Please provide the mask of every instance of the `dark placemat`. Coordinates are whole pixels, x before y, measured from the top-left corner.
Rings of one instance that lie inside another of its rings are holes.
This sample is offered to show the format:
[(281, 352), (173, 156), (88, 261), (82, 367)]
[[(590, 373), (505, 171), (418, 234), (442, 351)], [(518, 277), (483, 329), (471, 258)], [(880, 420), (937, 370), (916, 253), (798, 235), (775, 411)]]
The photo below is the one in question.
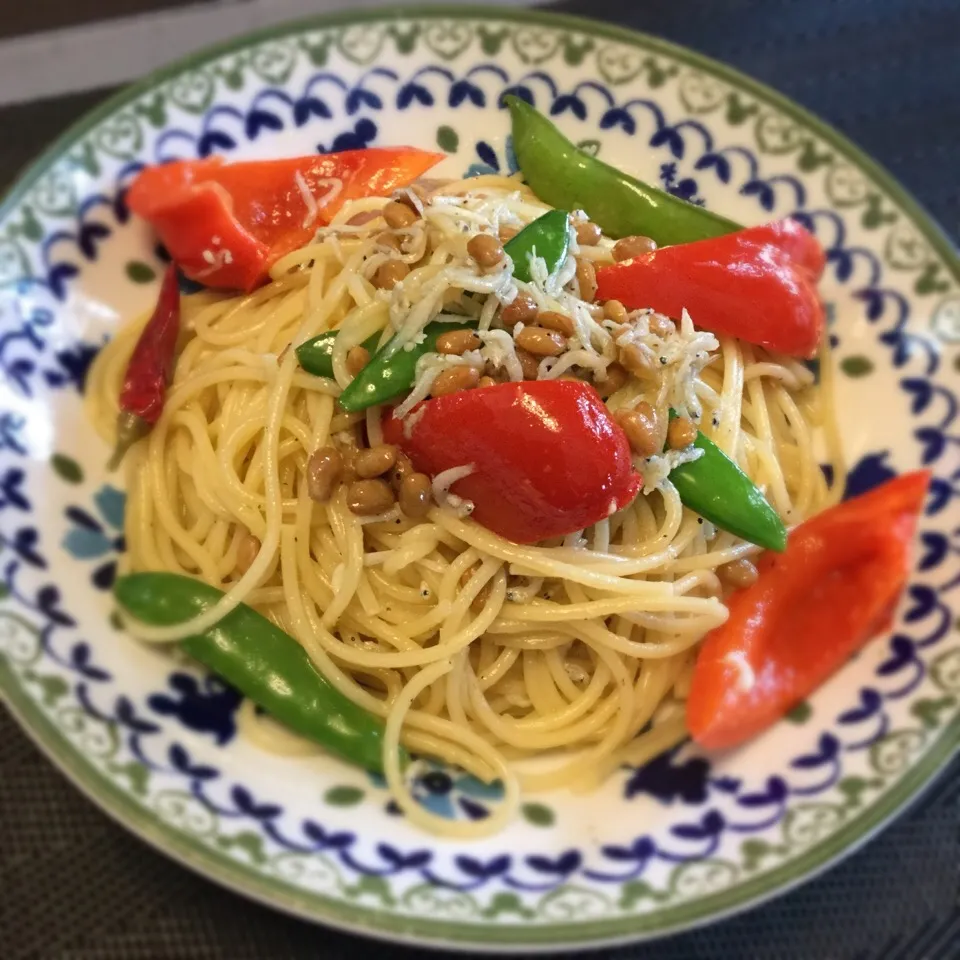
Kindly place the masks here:
[[(196, 876), (125, 833), (75, 791), (0, 710), (0, 960), (291, 960), (311, 957), (412, 958), (416, 952), (323, 930), (245, 901)], [(880, 160), (911, 189), (956, 241), (960, 231), (960, 4), (955, 0), (642, 0), (577, 0), (554, 7), (565, 12), (585, 13), (662, 35), (724, 60), (773, 85), (827, 119)], [(657, 942), (591, 955), (611, 960), (956, 960), (960, 957), (960, 763), (958, 759), (908, 814), (839, 866), (797, 890), (738, 918)], [(65, 126), (107, 93), (103, 91), (0, 110), (0, 185), (8, 183), (22, 164)], [(103, 10), (113, 13), (122, 3), (112, 0)]]

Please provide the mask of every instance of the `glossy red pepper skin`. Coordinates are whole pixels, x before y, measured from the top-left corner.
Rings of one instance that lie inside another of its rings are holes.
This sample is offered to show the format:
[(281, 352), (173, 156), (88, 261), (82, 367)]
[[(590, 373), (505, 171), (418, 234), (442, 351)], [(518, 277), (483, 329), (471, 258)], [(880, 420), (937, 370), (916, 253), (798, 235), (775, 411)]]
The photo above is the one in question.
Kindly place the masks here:
[(798, 222), (788, 218), (739, 231), (740, 235), (749, 242), (760, 244), (770, 244), (778, 248), (794, 265), (802, 268), (808, 272), (814, 281), (818, 281), (824, 272), (826, 261), (826, 256), (822, 246), (812, 234)]
[(759, 577), (753, 585), (731, 595), (727, 602), (730, 614), (727, 622), (707, 635), (699, 651), (687, 703), (687, 725), (695, 741), (710, 749), (732, 748), (761, 732), (810, 694), (888, 623), (910, 572), (910, 549), (931, 476), (927, 470), (900, 476), (861, 496), (844, 502), (808, 520), (791, 532), (785, 554), (764, 554), (758, 564)]
[(157, 302), (154, 311), (141, 332), (127, 365), (120, 393), (116, 448), (111, 461), (111, 467), (118, 465), (129, 446), (147, 432), (156, 423), (162, 412), (169, 383), (172, 377), (181, 319), (180, 298), (177, 268), (171, 264), (165, 272)]
[(519, 543), (531, 543), (584, 529), (630, 503), (640, 489), (642, 479), (633, 469), (627, 437), (610, 416), (595, 389), (586, 383), (553, 380), (502, 384), (460, 392), (424, 402), (410, 416), (409, 437), (405, 435), (403, 422), (392, 418), (384, 424), (385, 439), (402, 447), (417, 468), (433, 477), (447, 469), (472, 464), (475, 472), (453, 484), (452, 492), (475, 503), (472, 519), (506, 539)]
[(597, 270), (598, 300), (617, 299), (630, 309), (650, 308), (677, 319), (686, 308), (697, 327), (750, 342), (787, 355), (809, 358), (815, 355), (825, 332), (825, 313), (815, 285), (823, 269), (823, 253), (814, 237), (794, 221), (782, 221), (702, 241), (669, 247)]
[(441, 160), (443, 155), (403, 147), (367, 149), (279, 160), (226, 163), (217, 157), (194, 161), (181, 161), (144, 169), (132, 183), (125, 198), (130, 209), (150, 222), (184, 275), (211, 287), (251, 290), (267, 278), (269, 267), (284, 255), (306, 244), (320, 226), (327, 225), (346, 200), (369, 196), (388, 195), (394, 190), (408, 185)]

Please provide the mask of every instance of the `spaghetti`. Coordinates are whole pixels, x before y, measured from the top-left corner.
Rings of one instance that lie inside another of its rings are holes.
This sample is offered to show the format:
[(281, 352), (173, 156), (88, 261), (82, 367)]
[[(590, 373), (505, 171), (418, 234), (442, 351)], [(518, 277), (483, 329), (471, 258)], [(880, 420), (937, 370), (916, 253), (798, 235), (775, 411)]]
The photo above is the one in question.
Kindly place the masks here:
[[(576, 342), (564, 354), (539, 360), (538, 377), (574, 376), (600, 382), (625, 346), (655, 347), (663, 367), (652, 380), (632, 377), (606, 400), (612, 412), (645, 402), (685, 413), (755, 481), (787, 524), (793, 525), (837, 501), (844, 481), (832, 409), (830, 359), (822, 356), (820, 383), (804, 363), (696, 329), (688, 316), (666, 327), (646, 310), (612, 321), (581, 297), (578, 262), (611, 262), (612, 240), (579, 246), (572, 226), (570, 254), (553, 274), (534, 256), (529, 284), (516, 280), (508, 257), (495, 271), (480, 270), (465, 252), (470, 235), (516, 230), (548, 210), (516, 179), (492, 176), (432, 186), (417, 197), (417, 222), (385, 232), (382, 198), (349, 201), (313, 242), (275, 263), (269, 283), (244, 297), (202, 292), (183, 299), (184, 340), (163, 416), (127, 457), (126, 563), (131, 570), (166, 570), (195, 576), (227, 591), (222, 603), (187, 625), (161, 628), (131, 625), (141, 640), (169, 643), (206, 628), (239, 603), (250, 604), (299, 641), (322, 674), (350, 699), (386, 720), (385, 767), (389, 789), (411, 820), (441, 835), (473, 836), (491, 832), (507, 821), (522, 791), (592, 787), (622, 763), (639, 764), (684, 738), (684, 705), (699, 638), (726, 620), (724, 566), (753, 556), (759, 548), (711, 525), (683, 506), (669, 473), (692, 455), (682, 450), (635, 459), (645, 487), (631, 504), (577, 534), (529, 546), (507, 541), (470, 519), (469, 506), (448, 492), (457, 477), (434, 483), (435, 504), (423, 519), (410, 520), (395, 505), (373, 517), (352, 513), (341, 485), (326, 504), (310, 500), (306, 475), (309, 458), (320, 447), (380, 443), (382, 407), (355, 414), (338, 410), (336, 399), (351, 380), (347, 354), (372, 336), (415, 344), (427, 322), (476, 319), (481, 347), (458, 356), (429, 354), (418, 363), (416, 384), (397, 412), (413, 417), (438, 375), (461, 364), (517, 381), (524, 376), (511, 333), (497, 324), (498, 311), (522, 294), (571, 320)], [(490, 818), (451, 823), (417, 804), (401, 771), (399, 744), (506, 785), (505, 801)], [(125, 326), (97, 357), (88, 382), (88, 413), (105, 439), (113, 441), (121, 380), (144, 320)], [(292, 346), (336, 328), (331, 379), (301, 371)], [(259, 746), (290, 754), (310, 752), (306, 743), (247, 708), (243, 719)], [(383, 264), (399, 259), (409, 271), (390, 291), (374, 283)], [(819, 464), (825, 455), (835, 468), (829, 485)]]

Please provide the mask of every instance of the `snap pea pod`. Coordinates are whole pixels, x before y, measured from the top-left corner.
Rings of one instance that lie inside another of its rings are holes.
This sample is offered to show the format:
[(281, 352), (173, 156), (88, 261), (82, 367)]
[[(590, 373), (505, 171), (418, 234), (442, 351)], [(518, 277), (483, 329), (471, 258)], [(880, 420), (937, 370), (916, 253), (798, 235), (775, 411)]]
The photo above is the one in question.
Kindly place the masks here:
[[(346, 760), (374, 772), (382, 772), (383, 722), (345, 697), (318, 672), (299, 643), (243, 603), (214, 626), (181, 642), (184, 651), (219, 675), (292, 730), (316, 742)], [(222, 596), (222, 591), (191, 578), (167, 572), (135, 573), (118, 579), (113, 590), (120, 605), (136, 618), (151, 625), (166, 626), (184, 622), (214, 605)]]
[(532, 253), (544, 259), (550, 273), (554, 273), (566, 258), (569, 245), (568, 212), (557, 209), (548, 212), (526, 226), (504, 245), (504, 249), (514, 262), (513, 276), (517, 279), (526, 283), (531, 281), (529, 258)]
[[(333, 378), (332, 354), (338, 330), (331, 330), (302, 343), (296, 350), (297, 359), (302, 368), (313, 375), (329, 378)], [(372, 354), (376, 349), (380, 336), (379, 332), (362, 342), (362, 346)]]
[(623, 173), (606, 163), (581, 151), (562, 134), (554, 124), (522, 99), (509, 95), (504, 99), (510, 110), (512, 121), (512, 143), (521, 170), (527, 183), (540, 199), (552, 206), (570, 209), (581, 208), (609, 236), (616, 238), (634, 235), (649, 236), (662, 246), (691, 242), (725, 234), (742, 229), (735, 222), (674, 196)]
[(424, 338), (421, 343), (412, 345), (410, 349), (395, 347), (395, 337), (382, 347), (344, 390), (339, 399), (340, 406), (347, 412), (357, 412), (393, 399), (411, 388), (415, 382), (417, 361), (426, 353), (435, 352), (437, 339), (443, 333), (465, 329), (476, 329), (476, 322), (448, 322), (436, 321), (423, 328)]
[[(779, 552), (786, 548), (787, 532), (782, 520), (757, 487), (721, 449), (700, 431), (693, 445), (704, 452), (697, 460), (682, 465), (672, 470), (669, 477), (684, 504), (704, 518), (720, 528), (759, 546)], [(671, 419), (676, 414), (671, 410)]]

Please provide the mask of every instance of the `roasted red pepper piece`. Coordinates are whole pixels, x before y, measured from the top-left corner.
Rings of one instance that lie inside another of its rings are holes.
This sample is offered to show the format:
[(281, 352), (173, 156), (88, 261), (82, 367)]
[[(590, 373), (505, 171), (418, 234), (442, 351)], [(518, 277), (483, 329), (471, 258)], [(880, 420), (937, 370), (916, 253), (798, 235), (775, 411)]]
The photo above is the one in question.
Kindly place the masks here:
[(762, 244), (768, 243), (780, 249), (792, 263), (805, 269), (815, 281), (819, 280), (825, 268), (826, 256), (822, 246), (810, 232), (795, 220), (788, 218), (739, 231), (741, 235), (746, 235), (750, 241)]
[(531, 543), (583, 529), (630, 503), (641, 487), (641, 478), (632, 467), (629, 443), (592, 386), (575, 381), (537, 381), (502, 384), (460, 392), (424, 402), (410, 416), (408, 424), (391, 417), (384, 425), (385, 439), (400, 446), (411, 458), (417, 470), (433, 476), (454, 467), (474, 465), (474, 472), (453, 484), (451, 492), (474, 503), (473, 519), (504, 538), (519, 543)]
[(806, 521), (790, 534), (785, 554), (765, 553), (758, 564), (759, 580), (728, 598), (729, 620), (706, 636), (700, 649), (687, 702), (687, 724), (694, 739), (704, 747), (716, 749), (734, 747), (764, 730), (817, 688), (853, 654), (888, 623), (909, 574), (911, 544), (930, 479), (928, 470), (897, 477), (864, 495), (842, 503)]
[(403, 147), (367, 149), (279, 160), (226, 163), (220, 158), (177, 162), (144, 169), (131, 184), (126, 199), (130, 209), (150, 222), (178, 266), (187, 276), (207, 286), (250, 290), (266, 279), (270, 266), (284, 255), (306, 244), (318, 228), (328, 223), (345, 201), (366, 196), (388, 195), (394, 190), (408, 185), (441, 160), (444, 155)]
[(177, 269), (171, 264), (165, 272), (155, 309), (142, 331), (129, 360), (120, 393), (117, 432), (117, 443), (109, 465), (111, 469), (119, 465), (127, 449), (156, 423), (162, 413), (168, 385), (172, 378), (175, 355), (180, 328), (180, 297)]
[(630, 309), (650, 308), (677, 319), (686, 308), (697, 326), (794, 356), (812, 357), (817, 351), (825, 329), (825, 314), (815, 286), (825, 260), (819, 244), (803, 227), (793, 221), (782, 221), (706, 240), (658, 249), (648, 254), (597, 270), (598, 300), (617, 299)]

